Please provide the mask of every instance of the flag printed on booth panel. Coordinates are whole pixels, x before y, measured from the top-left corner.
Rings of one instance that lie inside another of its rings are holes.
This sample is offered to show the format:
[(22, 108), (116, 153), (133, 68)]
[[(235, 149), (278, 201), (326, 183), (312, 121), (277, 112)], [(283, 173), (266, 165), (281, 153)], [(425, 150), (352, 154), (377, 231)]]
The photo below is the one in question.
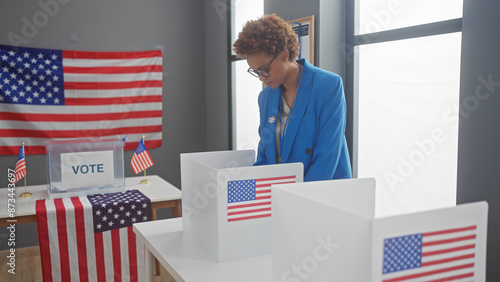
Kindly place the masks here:
[(382, 275), (382, 282), (410, 281), (474, 281), (474, 276), (476, 245), (476, 236), (477, 230), (475, 225), (414, 234), (384, 239)]
[(143, 171), (155, 164), (154, 163), (151, 158), (151, 157), (146, 148), (144, 143), (144, 139), (141, 139), (137, 148), (131, 160), (131, 165), (135, 174), (137, 174), (142, 171)]
[(227, 209), (228, 213), (228, 222), (246, 220), (271, 216), (271, 185), (277, 184), (294, 183), (296, 182), (296, 175), (288, 176), (242, 180), (228, 181), (228, 205)]
[(25, 153), (24, 150), (24, 145), (25, 144), (21, 145), (19, 152), (19, 156), (16, 164), (14, 176), (15, 182), (16, 183), (26, 175)]
[(133, 150), (144, 134), (148, 139), (150, 148), (160, 147), (162, 140), (162, 56), (161, 50), (129, 52), (97, 52), (42, 49), (6, 46), (0, 44), (0, 137), (0, 154), (17, 154), (18, 144), (25, 140), (28, 154), (45, 154), (44, 141), (54, 139), (95, 138), (120, 138), (129, 133), (130, 142), (125, 145), (125, 150)]
[(50, 199), (36, 200), (36, 212), (39, 242), (42, 266), (43, 281), (145, 281), (145, 261), (144, 245), (137, 239), (132, 229), (132, 224), (151, 220), (151, 201), (138, 190), (128, 190), (120, 193), (105, 194), (48, 200)]

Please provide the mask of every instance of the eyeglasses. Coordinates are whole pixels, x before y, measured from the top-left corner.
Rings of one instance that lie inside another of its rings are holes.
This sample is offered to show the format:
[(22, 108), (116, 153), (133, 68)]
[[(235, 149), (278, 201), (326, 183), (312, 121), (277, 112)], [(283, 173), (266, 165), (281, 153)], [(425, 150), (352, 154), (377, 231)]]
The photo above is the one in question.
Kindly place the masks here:
[(278, 55), (278, 54), (274, 56), (274, 57), (266, 67), (255, 70), (251, 68), (250, 67), (247, 71), (252, 75), (255, 77), (257, 77), (261, 76), (266, 78), (270, 76), (270, 75), (268, 72), (269, 68), (272, 63), (276, 58)]

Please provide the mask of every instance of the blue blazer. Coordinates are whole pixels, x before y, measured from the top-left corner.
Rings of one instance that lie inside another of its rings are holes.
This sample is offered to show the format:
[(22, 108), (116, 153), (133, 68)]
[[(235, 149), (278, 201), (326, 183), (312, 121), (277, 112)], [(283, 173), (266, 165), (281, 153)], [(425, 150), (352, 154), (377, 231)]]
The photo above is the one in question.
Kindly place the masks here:
[[(340, 76), (313, 66), (304, 59), (296, 61), (304, 67), (297, 96), (295, 100), (293, 109), (289, 118), (287, 129), (283, 144), (282, 163), (302, 162), (304, 166), (304, 181), (312, 181), (351, 178), (352, 176), (348, 150), (345, 138), (346, 114), (346, 105), (342, 81)], [(260, 111), (259, 141), (256, 165), (276, 164), (276, 128), (280, 95), (280, 88), (273, 89), (266, 86), (261, 92), (258, 100)]]

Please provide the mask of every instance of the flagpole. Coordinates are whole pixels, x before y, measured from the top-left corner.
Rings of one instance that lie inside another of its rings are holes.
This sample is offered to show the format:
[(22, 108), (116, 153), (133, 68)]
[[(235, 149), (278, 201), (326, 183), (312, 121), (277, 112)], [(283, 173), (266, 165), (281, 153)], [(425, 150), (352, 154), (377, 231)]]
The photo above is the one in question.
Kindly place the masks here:
[[(28, 174), (26, 173), (25, 172), (24, 179), (25, 192), (21, 193), (19, 197), (24, 198), (29, 198), (33, 196), (33, 194), (29, 192), (27, 192), (26, 175)], [(23, 151), (24, 149), (24, 144), (25, 144), (23, 141), (22, 145), (23, 147)], [(26, 159), (25, 155), (24, 158)]]
[[(144, 169), (144, 179), (139, 183), (142, 184), (149, 184), (152, 182), (146, 178), (146, 169)], [(142, 139), (144, 143), (144, 139), (145, 137), (143, 134)]]

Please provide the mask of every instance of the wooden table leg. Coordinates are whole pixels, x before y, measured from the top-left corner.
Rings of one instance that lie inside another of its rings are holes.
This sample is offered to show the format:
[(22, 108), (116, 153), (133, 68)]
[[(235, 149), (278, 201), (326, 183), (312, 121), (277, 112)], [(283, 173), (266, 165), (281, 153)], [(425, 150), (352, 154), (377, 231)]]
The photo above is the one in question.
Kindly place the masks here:
[(173, 218), (174, 217), (180, 217), (182, 216), (181, 205), (180, 200), (175, 200), (175, 203), (173, 207), (171, 209)]

